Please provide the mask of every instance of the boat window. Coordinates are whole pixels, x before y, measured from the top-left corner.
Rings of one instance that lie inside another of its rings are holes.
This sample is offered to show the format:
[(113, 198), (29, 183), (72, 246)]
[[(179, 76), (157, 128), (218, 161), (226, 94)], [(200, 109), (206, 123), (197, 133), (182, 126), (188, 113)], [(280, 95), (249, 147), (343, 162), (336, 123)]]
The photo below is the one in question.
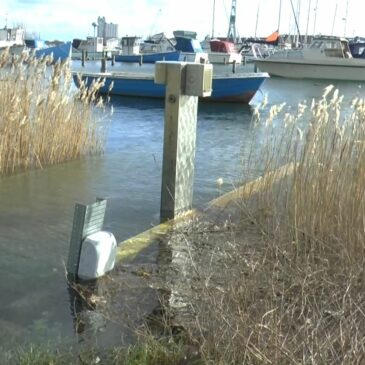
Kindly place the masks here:
[(321, 48), (323, 43), (322, 41), (316, 41), (312, 42), (309, 48)]
[(325, 44), (325, 48), (328, 49), (340, 49), (341, 47), (340, 48), (340, 43), (335, 41), (327, 41)]
[(290, 59), (302, 59), (304, 58), (303, 53), (302, 51), (296, 50), (298, 51), (287, 52), (287, 58)]

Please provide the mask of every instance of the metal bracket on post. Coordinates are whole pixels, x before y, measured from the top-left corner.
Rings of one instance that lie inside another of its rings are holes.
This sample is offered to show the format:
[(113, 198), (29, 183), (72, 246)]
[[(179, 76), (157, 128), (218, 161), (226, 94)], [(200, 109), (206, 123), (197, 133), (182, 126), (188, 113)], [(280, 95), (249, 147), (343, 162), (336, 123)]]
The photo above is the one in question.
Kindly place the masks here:
[(166, 84), (165, 105), (165, 116), (164, 137), (160, 217), (161, 221), (171, 219), (180, 214), (184, 213), (192, 208), (193, 186), (195, 155), (196, 132), (198, 97), (210, 96), (212, 89), (212, 79), (213, 69), (211, 64), (206, 64), (179, 62), (157, 62), (155, 66), (155, 83)]
[(78, 270), (80, 258), (82, 242), (87, 236), (99, 231), (103, 228), (107, 200), (103, 199), (97, 198), (95, 203), (87, 205), (76, 203), (74, 213), (72, 231), (71, 235), (68, 260), (67, 265), (67, 273), (74, 279), (76, 279), (78, 275)]

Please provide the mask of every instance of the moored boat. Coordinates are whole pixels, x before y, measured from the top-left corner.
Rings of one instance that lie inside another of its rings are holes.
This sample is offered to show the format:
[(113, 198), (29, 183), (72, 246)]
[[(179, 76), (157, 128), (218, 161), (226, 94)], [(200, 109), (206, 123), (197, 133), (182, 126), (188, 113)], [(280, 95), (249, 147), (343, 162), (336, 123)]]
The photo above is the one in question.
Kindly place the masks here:
[(210, 52), (208, 52), (208, 58), (210, 63), (215, 64), (221, 64), (236, 63), (238, 64), (242, 62), (242, 55), (236, 51), (235, 46), (233, 42), (226, 41), (218, 39), (211, 39), (210, 42)]
[(326, 37), (322, 36), (314, 38), (308, 48), (278, 51), (266, 58), (258, 58), (253, 61), (260, 71), (268, 72), (271, 76), (278, 76), (287, 78), (304, 79), (318, 79), (335, 80), (358, 81), (365, 81), (365, 61), (361, 59), (353, 58), (351, 54), (347, 39), (336, 37)]
[(193, 62), (204, 63), (208, 62), (208, 53), (204, 52), (199, 41), (196, 38), (198, 33), (190, 31), (178, 30), (173, 32), (174, 37), (176, 42), (175, 47), (176, 50), (181, 52), (180, 61)]
[(127, 54), (115, 55), (115, 61), (118, 62), (142, 63), (154, 63), (158, 61), (178, 61), (180, 58), (180, 52), (178, 51), (169, 51), (165, 52), (146, 53), (134, 54)]
[(158, 42), (157, 41), (149, 40), (141, 43), (141, 37), (129, 36), (122, 37), (121, 43), (122, 45), (122, 54), (115, 55), (115, 61), (118, 62), (141, 63), (154, 63), (158, 61), (178, 61), (180, 58), (180, 52), (176, 50), (168, 43), (162, 42), (162, 38), (164, 38), (164, 34), (162, 33)]
[(37, 49), (34, 52), (35, 58), (39, 58), (52, 55), (53, 59), (54, 62), (61, 61), (61, 62), (66, 60), (67, 59), (71, 59), (72, 44), (71, 42), (68, 42), (53, 46)]
[[(154, 75), (150, 74), (132, 73), (121, 72), (115, 73), (79, 73), (73, 72), (74, 83), (79, 87), (81, 82), (85, 83), (88, 88), (94, 82), (101, 79), (105, 81), (100, 89), (100, 93), (116, 95), (157, 98), (164, 98), (165, 94), (165, 85), (155, 84), (154, 79)], [(208, 101), (223, 102), (249, 103), (255, 94), (259, 89), (263, 83), (269, 76), (267, 73), (247, 73), (243, 74), (214, 75), (212, 82), (212, 92), (211, 96), (203, 99)]]

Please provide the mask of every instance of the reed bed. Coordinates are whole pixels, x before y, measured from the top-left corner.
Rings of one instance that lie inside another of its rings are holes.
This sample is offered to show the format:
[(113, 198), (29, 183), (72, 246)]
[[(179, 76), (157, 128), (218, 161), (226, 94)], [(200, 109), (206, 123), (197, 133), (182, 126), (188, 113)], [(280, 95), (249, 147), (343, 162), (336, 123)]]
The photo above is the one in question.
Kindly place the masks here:
[(100, 84), (96, 84), (90, 89), (83, 87), (77, 91), (72, 91), (72, 77), (69, 63), (60, 63), (52, 64), (52, 59), (48, 57), (41, 59), (26, 56), (14, 57), (5, 52), (0, 57), (0, 175), (5, 175), (28, 169), (41, 168), (71, 160), (77, 159), (85, 155), (102, 151), (104, 135), (101, 120), (101, 114), (95, 111), (103, 107), (103, 100), (97, 98), (97, 92)]
[[(299, 105), (296, 113), (286, 114), (284, 105), (272, 107), (267, 118), (262, 120), (260, 106), (254, 113), (255, 129), (266, 130), (266, 135), (257, 142), (263, 146), (259, 156), (250, 155), (243, 170), (251, 177), (259, 170), (270, 176), (258, 190), (253, 188), (251, 194), (240, 201), (242, 217), (239, 230), (236, 226), (225, 233), (225, 243), (210, 234), (204, 243), (196, 234), (185, 237), (189, 248), (207, 245), (214, 248), (209, 254), (191, 255), (190, 272), (195, 272), (192, 282), (194, 286), (191, 302), (195, 319), (189, 327), (192, 339), (199, 347), (205, 364), (365, 364), (365, 256), (365, 100), (354, 99), (349, 110), (343, 107), (343, 97), (331, 86), (326, 89), (322, 98), (309, 105)], [(280, 176), (272, 172), (280, 168)]]

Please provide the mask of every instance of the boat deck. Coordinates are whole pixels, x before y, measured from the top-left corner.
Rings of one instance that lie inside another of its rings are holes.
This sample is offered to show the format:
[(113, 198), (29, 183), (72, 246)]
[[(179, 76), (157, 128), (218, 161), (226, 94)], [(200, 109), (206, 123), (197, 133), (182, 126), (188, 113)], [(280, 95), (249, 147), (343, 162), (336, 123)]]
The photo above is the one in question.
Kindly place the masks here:
[[(79, 74), (83, 77), (87, 77), (89, 76), (93, 78), (97, 77), (98, 78), (128, 79), (149, 80), (154, 80), (155, 75), (151, 73), (129, 72), (104, 72), (106, 73), (98, 72), (91, 72), (73, 71), (72, 74), (75, 75)], [(269, 74), (266, 72), (239, 73), (231, 73), (227, 72), (221, 74), (213, 75), (213, 79), (232, 79), (243, 78), (247, 79), (248, 78), (255, 78), (259, 77), (268, 78)]]

